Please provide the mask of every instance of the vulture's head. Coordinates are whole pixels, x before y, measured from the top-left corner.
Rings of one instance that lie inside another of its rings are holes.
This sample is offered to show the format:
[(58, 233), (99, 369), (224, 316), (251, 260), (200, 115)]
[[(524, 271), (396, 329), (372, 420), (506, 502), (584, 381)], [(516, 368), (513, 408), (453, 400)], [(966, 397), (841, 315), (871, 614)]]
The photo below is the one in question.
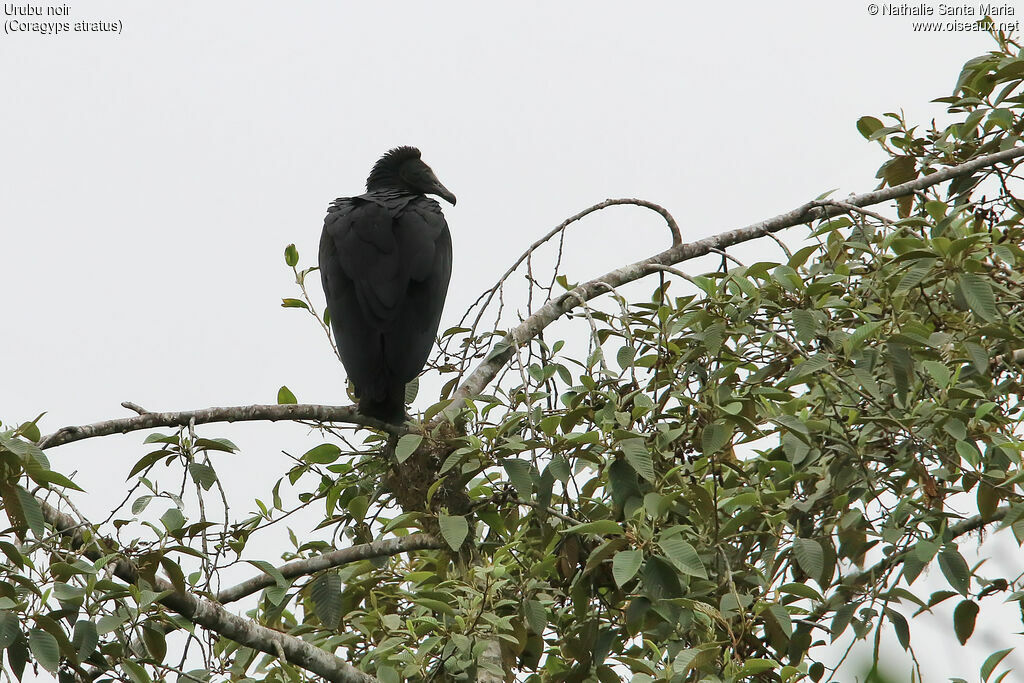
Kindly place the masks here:
[(390, 150), (376, 162), (367, 180), (367, 190), (384, 189), (399, 189), (416, 193), (437, 195), (455, 206), (457, 198), (438, 179), (430, 167), (421, 160), (421, 153), (416, 147), (402, 146)]

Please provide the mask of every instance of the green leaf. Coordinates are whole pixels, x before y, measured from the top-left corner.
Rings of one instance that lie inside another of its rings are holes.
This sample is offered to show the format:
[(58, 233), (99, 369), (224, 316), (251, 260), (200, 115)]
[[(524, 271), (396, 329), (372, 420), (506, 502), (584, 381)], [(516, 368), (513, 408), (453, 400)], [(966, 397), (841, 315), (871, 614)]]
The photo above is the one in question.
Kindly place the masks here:
[(743, 665), (736, 674), (742, 677), (755, 675), (778, 668), (782, 665), (772, 660), (760, 658), (749, 658), (744, 661)]
[(120, 663), (133, 683), (151, 683), (151, 679), (143, 666), (135, 661), (127, 659), (122, 659)]
[(831, 640), (834, 643), (848, 627), (855, 611), (860, 604), (856, 602), (847, 602), (837, 609), (830, 624)]
[(992, 653), (981, 666), (980, 673), (983, 683), (986, 683), (998, 665), (1014, 648), (1009, 648)]
[(60, 663), (60, 659), (59, 646), (57, 641), (52, 635), (41, 629), (32, 629), (29, 634), (29, 648), (36, 661), (45, 669), (51, 673), (56, 673)]
[(277, 396), (277, 402), (279, 405), (292, 404), (297, 404), (297, 399), (288, 387), (282, 385), (279, 390)]
[(910, 382), (914, 372), (914, 366), (912, 357), (908, 348), (901, 344), (890, 342), (886, 344), (886, 354), (892, 373), (893, 381), (900, 396), (903, 400), (909, 389)]
[(944, 388), (948, 387), (951, 376), (949, 368), (943, 363), (936, 361), (924, 360), (921, 364), (940, 388)]
[(352, 498), (349, 502), (347, 506), (348, 511), (356, 521), (362, 521), (369, 507), (369, 500), (367, 496), (363, 495), (359, 495)]
[(301, 458), (302, 461), (311, 464), (329, 464), (334, 462), (340, 456), (341, 452), (340, 448), (333, 444), (329, 444), (325, 443), (317, 446), (306, 452)]
[(985, 374), (989, 371), (990, 358), (986, 348), (974, 342), (968, 341), (964, 343), (964, 348), (970, 358), (972, 363), (977, 371), (981, 374)]
[(954, 623), (954, 630), (957, 638), (963, 646), (973, 634), (979, 609), (978, 604), (971, 600), (962, 600), (955, 609), (953, 617)]
[(994, 321), (1000, 316), (996, 307), (995, 296), (990, 282), (986, 278), (974, 273), (964, 272), (959, 274), (960, 290), (972, 312), (986, 322)]
[(568, 482), (572, 475), (569, 463), (561, 455), (554, 455), (546, 468), (546, 472), (550, 472), (555, 479), (564, 483)]
[(180, 566), (169, 556), (167, 555), (161, 557), (160, 562), (172, 584), (177, 591), (182, 592), (186, 590), (185, 580), (183, 572)]
[(683, 592), (679, 579), (678, 570), (667, 560), (658, 556), (652, 556), (645, 562), (642, 573), (643, 589), (644, 594), (656, 605), (660, 601), (683, 597)]
[(457, 551), (461, 548), (469, 532), (469, 527), (468, 522), (464, 516), (458, 515), (447, 515), (443, 513), (439, 515), (438, 520), (442, 536), (452, 549), (452, 550)]
[(707, 574), (696, 550), (690, 543), (676, 535), (667, 538), (663, 538), (659, 541), (659, 545), (674, 565), (683, 573), (700, 578), (707, 579)]
[(966, 561), (954, 546), (947, 546), (939, 553), (938, 562), (940, 569), (952, 588), (966, 597), (970, 584), (970, 570)]
[(45, 522), (41, 507), (37, 499), (31, 494), (20, 486), (15, 487), (25, 521), (28, 527), (37, 538), (42, 538), (45, 530)]
[(132, 515), (138, 515), (142, 513), (153, 499), (153, 496), (148, 495), (144, 495), (133, 501), (131, 508)]
[(29, 441), (38, 443), (41, 438), (41, 434), (37, 424), (38, 420), (42, 418), (44, 414), (40, 414), (36, 419), (31, 422), (25, 422), (20, 425), (17, 430), (17, 433), (28, 439)]
[(413, 602), (434, 611), (453, 617), (455, 616), (455, 610), (447, 603), (441, 600), (424, 597), (420, 595), (413, 594), (409, 597)]
[(14, 613), (4, 610), (0, 610), (0, 650), (6, 649), (18, 639), (21, 633), (19, 620)]
[(826, 602), (824, 597), (816, 590), (812, 587), (802, 583), (793, 582), (784, 584), (779, 588), (779, 592), (786, 593), (813, 600), (822, 603)]
[[(914, 157), (909, 155), (901, 155), (894, 157), (883, 165), (883, 175), (888, 185), (892, 187), (914, 180), (917, 176), (916, 167), (916, 161)], [(904, 212), (900, 212), (901, 217), (905, 217)]]
[(300, 308), (308, 310), (308, 306), (305, 302), (298, 299), (292, 298), (282, 298), (282, 307), (289, 308)]
[(817, 322), (813, 313), (806, 309), (795, 309), (792, 313), (792, 320), (797, 333), (797, 338), (803, 341), (811, 341), (817, 336)]
[(706, 328), (703, 332), (704, 343), (708, 354), (715, 357), (721, 349), (724, 339), (726, 328), (723, 322), (717, 321)]
[(707, 456), (711, 456), (715, 454), (728, 444), (732, 436), (732, 431), (726, 423), (722, 420), (717, 420), (704, 427), (701, 434), (701, 449), (703, 454)]
[(889, 620), (897, 636), (898, 641), (905, 651), (908, 650), (910, 641), (910, 631), (908, 622), (904, 616), (890, 607), (885, 607), (884, 612)]
[(977, 448), (973, 443), (967, 441), (959, 440), (955, 443), (955, 448), (958, 454), (967, 462), (976, 467), (980, 461), (980, 454)]
[(871, 140), (874, 133), (878, 131), (884, 127), (884, 124), (877, 118), (870, 116), (862, 116), (856, 123), (857, 129), (865, 139)]
[(616, 361), (620, 368), (625, 369), (632, 367), (636, 353), (636, 349), (630, 346), (622, 346), (616, 354)]
[(323, 626), (332, 630), (337, 629), (340, 625), (342, 613), (342, 580), (337, 572), (329, 570), (316, 578), (312, 583), (310, 590), (310, 595), (313, 605), (313, 610)]
[(936, 260), (932, 258), (921, 258), (904, 274), (896, 288), (894, 293), (897, 295), (905, 294), (917, 286), (931, 273)]
[(227, 438), (198, 438), (195, 443), (195, 446), (204, 450), (210, 450), (222, 452), (234, 453), (239, 450), (237, 446)]
[(276, 585), (281, 586), (287, 586), (291, 584), (276, 567), (268, 562), (263, 560), (245, 560), (250, 564), (256, 567), (275, 580)]
[(46, 485), (46, 488), (50, 488), (49, 484), (55, 484), (60, 487), (67, 488), (83, 492), (84, 490), (67, 477), (53, 470), (46, 469), (33, 472), (29, 472), (31, 478), (36, 482), (40, 484)]
[(643, 555), (642, 551), (634, 549), (622, 550), (615, 554), (612, 563), (612, 575), (617, 585), (621, 588), (635, 576), (643, 562)]
[(809, 435), (810, 432), (807, 425), (798, 417), (790, 415), (783, 414), (772, 418), (772, 421), (787, 429), (794, 434)]
[(405, 404), (412, 404), (415, 400), (418, 394), (419, 388), (419, 377), (416, 377), (406, 384), (404, 392), (404, 400)]
[(163, 660), (166, 655), (167, 649), (166, 640), (163, 632), (151, 626), (144, 626), (142, 630), (142, 639), (146, 649), (154, 660), (159, 662)]
[(618, 523), (612, 520), (605, 519), (576, 525), (561, 531), (564, 533), (570, 533), (585, 534), (589, 533), (603, 535), (624, 535), (625, 531)]
[(633, 438), (623, 440), (620, 444), (627, 461), (639, 475), (649, 482), (654, 483), (657, 477), (654, 469), (652, 457), (642, 438)]
[(395, 448), (395, 455), (396, 459), (400, 464), (406, 461), (417, 449), (423, 440), (423, 436), (419, 434), (405, 434), (399, 440)]
[(284, 255), (286, 264), (290, 267), (294, 267), (297, 265), (299, 257), (297, 250), (294, 244), (289, 244), (285, 249)]
[(793, 630), (792, 619), (787, 609), (783, 605), (775, 603), (768, 606), (768, 611), (787, 638), (792, 638), (793, 634)]
[(533, 488), (532, 467), (530, 463), (524, 460), (512, 458), (508, 458), (500, 462), (508, 475), (511, 482), (516, 489), (520, 497), (527, 498), (531, 496)]
[(878, 321), (874, 322), (870, 322), (860, 326), (852, 333), (847, 342), (851, 351), (859, 348), (868, 339), (874, 337), (876, 332), (883, 326), (884, 322)]
[(800, 568), (811, 577), (820, 581), (824, 566), (824, 555), (820, 544), (816, 541), (812, 539), (800, 538), (795, 538), (793, 544), (793, 553)]
[(161, 516), (160, 520), (168, 531), (172, 532), (182, 528), (185, 522), (185, 518), (181, 511), (176, 507), (171, 507)]
[(793, 380), (818, 373), (831, 365), (828, 353), (823, 352), (813, 355), (797, 365), (793, 369), (787, 376), (787, 380)]
[(524, 612), (527, 624), (532, 632), (538, 635), (542, 635), (547, 625), (547, 614), (543, 603), (537, 600), (527, 600), (524, 604)]
[(627, 461), (615, 459), (608, 468), (608, 481), (613, 502), (617, 506), (624, 506), (632, 497), (641, 497), (637, 473)]
[(210, 490), (217, 480), (217, 476), (214, 468), (203, 463), (191, 462), (188, 467), (189, 472), (194, 482), (198, 484), (205, 490)]

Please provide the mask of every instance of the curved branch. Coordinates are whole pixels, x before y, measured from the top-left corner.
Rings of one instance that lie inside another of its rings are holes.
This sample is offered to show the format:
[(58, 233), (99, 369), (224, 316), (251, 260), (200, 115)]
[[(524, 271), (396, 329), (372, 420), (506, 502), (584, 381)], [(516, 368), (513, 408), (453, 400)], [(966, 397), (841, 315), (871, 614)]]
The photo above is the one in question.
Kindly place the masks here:
[(452, 402), (438, 417), (451, 420), (458, 414), (466, 397), (481, 393), (512, 357), (514, 349), (530, 341), (549, 325), (577, 305), (577, 300), (590, 300), (603, 292), (602, 283), (617, 287), (659, 270), (659, 266), (669, 266), (791, 227), (846, 213), (852, 208), (870, 206), (914, 193), (957, 177), (970, 174), (978, 170), (1024, 156), (1024, 146), (1018, 146), (937, 171), (900, 185), (850, 196), (840, 202), (850, 207), (829, 203), (823, 206), (821, 201), (808, 202), (790, 211), (756, 223), (693, 242), (676, 244), (668, 249), (645, 259), (619, 268), (580, 285), (570, 291), (550, 300), (520, 324), (511, 330), (504, 340), (505, 348), (496, 347), (470, 374), (452, 396)]
[[(295, 578), (360, 560), (392, 555), (419, 550), (444, 548), (447, 544), (443, 540), (428, 534), (416, 533), (405, 537), (385, 539), (341, 549), (308, 559), (294, 561), (278, 567), (278, 571), (287, 579)], [(219, 592), (216, 597), (218, 603), (225, 604), (238, 600), (275, 584), (274, 578), (266, 574), (261, 574)]]
[[(231, 613), (215, 603), (178, 590), (168, 581), (157, 577), (152, 584), (156, 591), (167, 594), (159, 600), (161, 604), (192, 622), (238, 643), (274, 656), (281, 656), (299, 667), (322, 676), (327, 680), (340, 683), (376, 683), (377, 679), (357, 669), (343, 660), (297, 637), (265, 627)], [(63, 513), (37, 497), (45, 519), (87, 557), (94, 561), (100, 560), (104, 554), (97, 545), (97, 539), (90, 534), (91, 540), (87, 541), (83, 533), (83, 525), (69, 515)], [(112, 563), (114, 574), (128, 584), (138, 585), (141, 577), (137, 567), (127, 559), (119, 559)]]
[(474, 335), (483, 316), (494, 297), (508, 278), (540, 247), (574, 223), (592, 213), (612, 206), (625, 205), (635, 205), (654, 211), (663, 217), (672, 235), (672, 247), (682, 243), (681, 231), (673, 216), (663, 207), (650, 201), (634, 198), (621, 198), (617, 199), (607, 199), (591, 206), (566, 219), (546, 234), (531, 244), (507, 269), (493, 286), (482, 293), (463, 315), (459, 322), (460, 326), (465, 323), (474, 307), (481, 305), (470, 327)]
[(662, 206), (645, 200), (634, 198), (620, 198), (618, 199), (608, 199), (587, 208), (568, 218), (532, 244), (505, 272), (491, 289), (485, 292), (486, 300), (483, 307), (485, 310), (494, 293), (509, 276), (535, 251), (549, 240), (567, 228), (571, 224), (580, 220), (590, 214), (611, 206), (624, 205), (635, 205), (650, 209), (658, 213), (664, 218), (672, 235), (672, 247), (682, 243), (681, 231), (672, 215)]
[(298, 420), (309, 420), (321, 422), (344, 422), (395, 433), (405, 433), (406, 429), (358, 414), (355, 406), (331, 406), (311, 404), (287, 404), (283, 405), (256, 405), (225, 407), (214, 407), (191, 411), (165, 412), (145, 412), (136, 416), (114, 419), (81, 426), (66, 426), (42, 438), (38, 443), (41, 450), (84, 439), (161, 427), (184, 427), (191, 423), (198, 424), (221, 422)]

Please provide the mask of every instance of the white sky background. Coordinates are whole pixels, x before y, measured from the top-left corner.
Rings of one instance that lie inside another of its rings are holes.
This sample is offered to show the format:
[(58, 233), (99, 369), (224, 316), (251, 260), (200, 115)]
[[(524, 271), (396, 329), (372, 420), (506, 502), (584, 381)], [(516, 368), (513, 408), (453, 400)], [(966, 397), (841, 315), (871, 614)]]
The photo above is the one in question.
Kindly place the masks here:
[[(334, 197), (361, 193), (370, 166), (388, 147), (413, 143), (460, 202), (445, 209), (454, 238), (455, 264), (443, 327), (455, 323), (466, 306), (531, 242), (569, 215), (608, 197), (636, 196), (661, 203), (674, 213), (688, 241), (778, 214), (834, 187), (842, 194), (872, 189), (884, 154), (854, 129), (858, 116), (902, 109), (923, 126), (944, 110), (928, 101), (949, 93), (964, 61), (991, 48), (988, 37), (969, 33), (916, 34), (906, 17), (869, 16), (866, 2), (704, 3), (519, 2), (498, 7), (487, 3), (217, 2), (70, 2), (70, 20), (122, 20), (122, 35), (0, 35), (0, 293), (2, 297), (0, 419), (15, 424), (46, 410), (42, 431), (130, 414), (118, 404), (127, 399), (154, 411), (272, 402), (284, 383), (305, 403), (344, 403), (344, 375), (318, 329), (300, 312), (280, 308), (280, 298), (296, 294), (281, 252), (294, 241), (305, 266), (313, 265), (325, 208)], [(569, 279), (582, 279), (662, 249), (669, 240), (659, 217), (637, 208), (615, 208), (586, 220), (567, 241)], [(200, 433), (233, 438), (243, 453), (216, 461), (242, 516), (288, 466), (281, 448), (300, 455), (312, 444), (301, 428), (285, 425), (213, 426)], [(124, 476), (143, 451), (141, 433), (60, 447), (49, 454), (56, 469), (71, 471), (89, 492), (82, 511), (98, 515), (125, 492)], [(911, 626), (929, 680), (976, 679), (979, 664), (991, 650), (1016, 645), (1020, 622), (1009, 609), (1006, 622), (984, 624), (966, 649), (955, 642), (948, 613), (928, 632), (921, 617)], [(792, 244), (804, 234), (797, 228), (781, 235)], [(893, 657), (897, 680), (908, 670)], [(311, 292), (322, 301), (316, 276)]]

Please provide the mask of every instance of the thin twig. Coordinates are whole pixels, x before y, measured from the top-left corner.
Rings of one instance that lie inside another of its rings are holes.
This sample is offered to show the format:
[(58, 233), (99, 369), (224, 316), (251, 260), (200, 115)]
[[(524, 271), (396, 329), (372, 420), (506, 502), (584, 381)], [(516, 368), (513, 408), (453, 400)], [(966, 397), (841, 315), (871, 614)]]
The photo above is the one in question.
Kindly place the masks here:
[(743, 263), (736, 258), (729, 254), (725, 251), (717, 248), (712, 248), (708, 250), (712, 253), (716, 253), (724, 258), (730, 260), (742, 268), (747, 267)]
[(765, 235), (776, 242), (786, 255), (787, 259), (791, 260), (793, 256), (792, 252), (790, 250), (780, 238), (773, 233), (770, 232)]

